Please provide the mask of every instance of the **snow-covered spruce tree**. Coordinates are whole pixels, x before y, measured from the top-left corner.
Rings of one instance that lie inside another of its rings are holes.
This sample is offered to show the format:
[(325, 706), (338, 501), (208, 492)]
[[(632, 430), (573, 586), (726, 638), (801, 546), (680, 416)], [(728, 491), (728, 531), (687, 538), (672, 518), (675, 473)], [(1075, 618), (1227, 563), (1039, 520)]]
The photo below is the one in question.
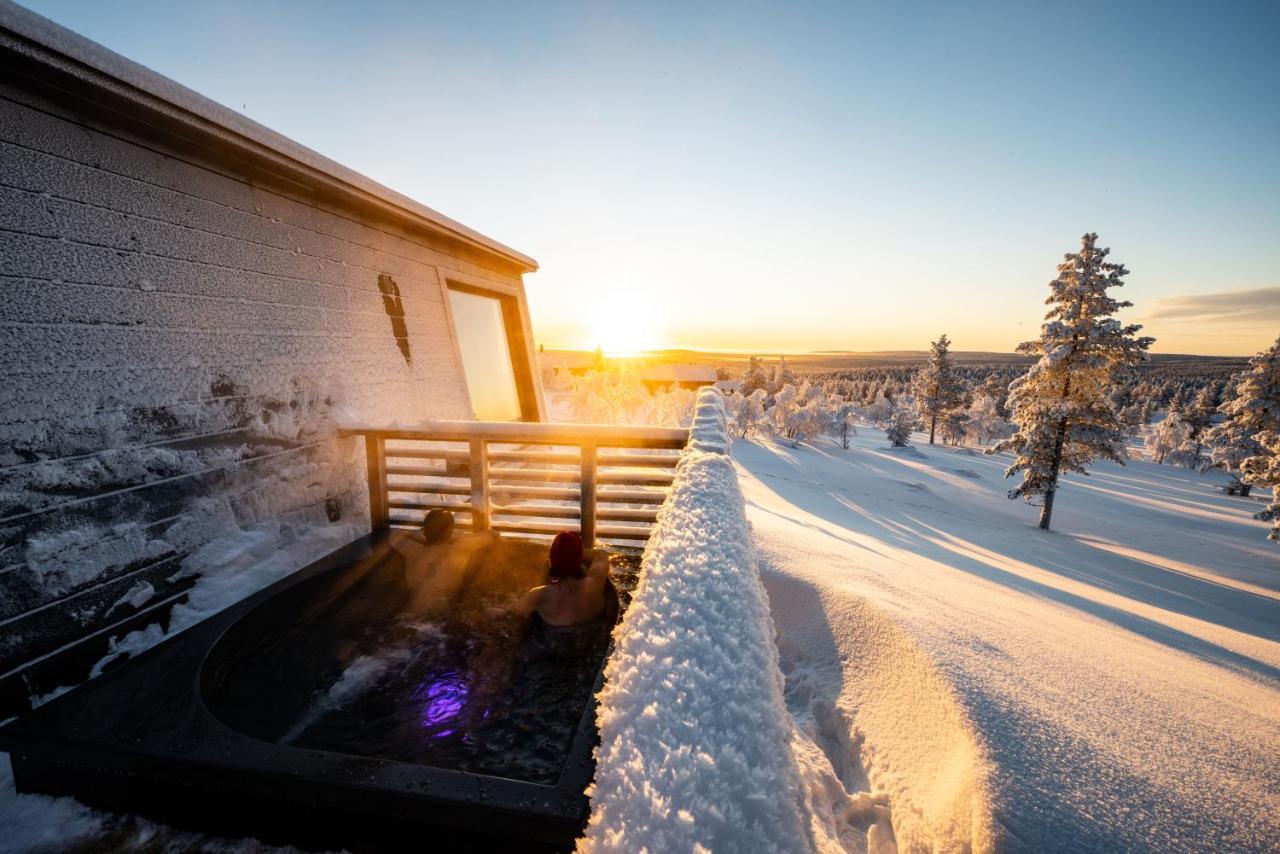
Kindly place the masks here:
[(790, 441), (794, 448), (802, 441), (818, 435), (824, 430), (826, 419), (823, 392), (806, 381), (798, 388), (790, 383), (783, 386), (774, 397), (774, 402), (768, 411), (770, 421), (777, 435)]
[[(1223, 470), (1232, 475), (1234, 483), (1227, 485), (1227, 490), (1247, 497), (1254, 483), (1242, 479), (1242, 468), (1245, 460), (1267, 456), (1267, 450), (1259, 441), (1263, 433), (1280, 433), (1280, 337), (1273, 345), (1250, 360), (1250, 367), (1236, 377), (1234, 395), (1225, 400), (1218, 409), (1226, 419), (1207, 431), (1203, 439), (1210, 452), (1210, 467)], [(1254, 468), (1266, 468), (1259, 462)]]
[(759, 357), (751, 356), (746, 370), (742, 378), (740, 392), (744, 397), (749, 396), (758, 389), (764, 389), (767, 393), (770, 379)]
[(1253, 486), (1272, 488), (1272, 499), (1264, 510), (1254, 515), (1256, 519), (1273, 522), (1273, 527), (1268, 536), (1271, 540), (1280, 541), (1280, 432), (1264, 431), (1256, 437), (1262, 449), (1261, 453), (1244, 460), (1241, 466), (1243, 481)]
[(967, 436), (981, 444), (1008, 437), (1012, 433), (1011, 425), (999, 412), (997, 398), (989, 387), (984, 384), (975, 394), (974, 399), (967, 413), (968, 420), (964, 427)]
[(858, 409), (851, 401), (842, 399), (832, 402), (828, 407), (828, 429), (834, 437), (840, 441), (842, 449), (848, 450), (850, 446), (850, 437), (857, 434), (856, 423), (858, 416)]
[(911, 434), (917, 425), (917, 416), (914, 408), (911, 404), (900, 397), (893, 407), (885, 429), (886, 437), (893, 447), (905, 447), (909, 445)]
[(879, 426), (886, 424), (891, 416), (893, 408), (892, 403), (886, 396), (883, 385), (877, 391), (873, 402), (863, 408), (862, 416), (868, 423)]
[(970, 417), (967, 411), (963, 409), (952, 409), (943, 413), (938, 424), (940, 435), (945, 444), (959, 445), (965, 435)]
[(798, 382), (793, 371), (787, 363), (785, 356), (781, 356), (779, 362), (774, 367), (768, 387), (771, 394), (777, 394), (787, 385), (797, 385)]
[(930, 357), (913, 377), (912, 387), (921, 421), (929, 426), (929, 443), (934, 444), (939, 418), (962, 405), (965, 388), (962, 380), (956, 375), (949, 356), (949, 341), (945, 333), (931, 344)]
[(1140, 325), (1123, 325), (1111, 315), (1132, 303), (1114, 300), (1106, 291), (1121, 286), (1128, 272), (1123, 265), (1106, 261), (1110, 249), (1096, 247), (1097, 234), (1084, 234), (1080, 251), (1067, 254), (1050, 286), (1049, 306), (1039, 339), (1019, 345), (1019, 352), (1041, 357), (1010, 389), (1009, 406), (1018, 432), (993, 446), (987, 453), (1014, 451), (1017, 458), (1006, 471), (1006, 477), (1022, 472), (1024, 480), (1008, 494), (1010, 498), (1043, 499), (1038, 527), (1049, 530), (1060, 475), (1064, 472), (1086, 473), (1086, 466), (1101, 457), (1123, 464), (1125, 429), (1106, 394), (1123, 371), (1143, 360), (1154, 338), (1137, 336)]
[(1144, 448), (1155, 462), (1162, 465), (1167, 461), (1175, 465), (1180, 463), (1180, 453), (1190, 440), (1191, 428), (1177, 411), (1171, 411), (1161, 421), (1150, 428), (1144, 440)]
[(1179, 464), (1192, 468), (1201, 468), (1207, 461), (1203, 451), (1205, 434), (1211, 425), (1213, 416), (1217, 406), (1217, 389), (1212, 383), (1201, 388), (1186, 411), (1183, 420), (1190, 428), (1189, 436), (1181, 449)]
[(751, 434), (759, 432), (765, 424), (766, 417), (765, 402), (767, 395), (766, 390), (762, 387), (756, 389), (748, 395), (735, 395), (740, 401), (735, 411), (733, 420), (730, 424), (732, 430), (744, 438)]

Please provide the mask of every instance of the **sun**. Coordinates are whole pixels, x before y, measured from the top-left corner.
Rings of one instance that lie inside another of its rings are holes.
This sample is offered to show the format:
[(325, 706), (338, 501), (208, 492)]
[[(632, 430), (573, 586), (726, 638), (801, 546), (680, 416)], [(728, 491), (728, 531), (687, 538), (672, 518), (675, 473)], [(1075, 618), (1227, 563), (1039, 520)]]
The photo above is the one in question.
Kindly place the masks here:
[(661, 347), (663, 342), (662, 325), (653, 307), (633, 294), (615, 293), (600, 294), (589, 314), (591, 326), (586, 332), (592, 349), (599, 347), (607, 355), (615, 357), (632, 356)]

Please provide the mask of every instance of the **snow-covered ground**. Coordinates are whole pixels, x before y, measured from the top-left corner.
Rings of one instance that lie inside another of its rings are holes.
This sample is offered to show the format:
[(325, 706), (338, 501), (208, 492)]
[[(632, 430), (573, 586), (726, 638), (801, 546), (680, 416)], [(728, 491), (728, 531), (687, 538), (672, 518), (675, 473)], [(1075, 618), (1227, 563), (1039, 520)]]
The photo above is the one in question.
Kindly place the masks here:
[(1280, 848), (1280, 550), (1250, 516), (1264, 502), (1225, 496), (1214, 488), (1217, 478), (1135, 459), (1126, 467), (1100, 463), (1089, 477), (1071, 476), (1059, 495), (1051, 534), (1036, 530), (1037, 509), (1006, 499), (1005, 459), (938, 445), (890, 449), (881, 430), (863, 428), (847, 452), (825, 439), (800, 449), (764, 441), (738, 441), (733, 448), (774, 619), (789, 706), (851, 792), (867, 788), (885, 798), (900, 850), (1031, 850), (1260, 851)]

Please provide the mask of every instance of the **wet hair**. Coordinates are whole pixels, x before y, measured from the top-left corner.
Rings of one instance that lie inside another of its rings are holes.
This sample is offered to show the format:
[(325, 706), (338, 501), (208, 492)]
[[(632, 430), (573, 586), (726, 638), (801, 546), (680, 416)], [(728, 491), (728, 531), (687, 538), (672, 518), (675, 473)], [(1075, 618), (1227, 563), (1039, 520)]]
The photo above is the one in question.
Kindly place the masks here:
[(451, 538), (455, 521), (452, 512), (435, 507), (428, 512), (422, 524), (422, 534), (426, 544), (433, 545), (445, 543)]

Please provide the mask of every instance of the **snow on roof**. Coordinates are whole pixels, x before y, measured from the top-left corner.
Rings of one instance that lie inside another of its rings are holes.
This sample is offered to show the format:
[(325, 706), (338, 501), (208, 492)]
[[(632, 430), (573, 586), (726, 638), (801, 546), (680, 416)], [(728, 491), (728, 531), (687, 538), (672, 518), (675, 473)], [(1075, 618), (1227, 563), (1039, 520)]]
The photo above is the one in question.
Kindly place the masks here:
[[(125, 84), (127, 95), (139, 100), (156, 99), (191, 116), (214, 125), (246, 142), (252, 143), (380, 201), (413, 220), (501, 256), (530, 272), (537, 269), (537, 261), (306, 147), (186, 87), (8, 0), (0, 0), (0, 46), (5, 46), (7, 31), (58, 56), (51, 59), (32, 52), (27, 44), (17, 48), (24, 53), (58, 65), (82, 80), (92, 81), (105, 75), (113, 84)], [(73, 61), (69, 63), (56, 61), (63, 58)]]

